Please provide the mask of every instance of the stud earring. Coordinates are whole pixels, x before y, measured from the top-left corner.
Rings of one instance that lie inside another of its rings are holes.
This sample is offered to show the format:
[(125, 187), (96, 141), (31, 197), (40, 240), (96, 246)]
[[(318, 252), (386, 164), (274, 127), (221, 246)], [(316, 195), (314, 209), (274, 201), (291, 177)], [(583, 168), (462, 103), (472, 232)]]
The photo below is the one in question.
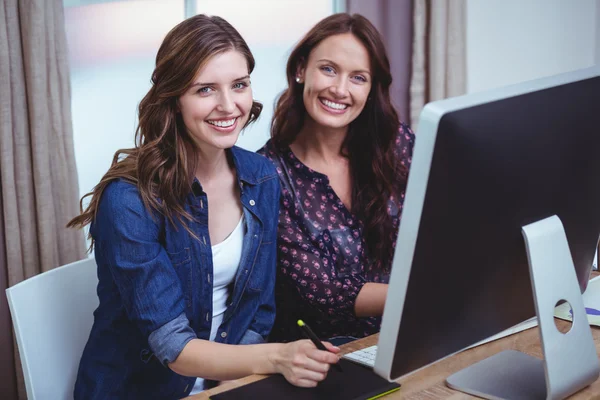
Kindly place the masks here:
[(300, 83), (301, 80), (300, 77), (297, 76), (296, 78), (296, 82), (299, 83)]

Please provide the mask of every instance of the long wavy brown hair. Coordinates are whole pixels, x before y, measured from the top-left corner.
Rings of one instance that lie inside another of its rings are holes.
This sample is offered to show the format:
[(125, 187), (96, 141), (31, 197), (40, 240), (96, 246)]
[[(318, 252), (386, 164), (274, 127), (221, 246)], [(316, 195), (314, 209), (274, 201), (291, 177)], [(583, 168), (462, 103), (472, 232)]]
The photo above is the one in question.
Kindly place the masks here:
[[(117, 179), (123, 179), (135, 184), (146, 207), (162, 214), (173, 224), (177, 218), (188, 230), (186, 222), (193, 218), (185, 210), (185, 199), (191, 189), (198, 160), (196, 147), (183, 122), (181, 114), (177, 112), (177, 101), (190, 87), (199, 71), (211, 57), (232, 50), (240, 52), (246, 58), (249, 74), (254, 70), (255, 60), (247, 44), (235, 28), (222, 18), (216, 16), (196, 15), (175, 26), (165, 37), (156, 55), (156, 64), (151, 80), (152, 86), (140, 103), (138, 111), (139, 121), (136, 131), (134, 148), (118, 150), (115, 154), (110, 168), (93, 190), (80, 200), (81, 214), (70, 221), (66, 227), (81, 228), (94, 221), (103, 191), (109, 183)], [(257, 119), (263, 106), (254, 100), (246, 126)], [(91, 200), (84, 211), (84, 200), (90, 196)], [(90, 236), (92, 249), (94, 244), (94, 239)]]
[(286, 71), (288, 86), (277, 101), (271, 128), (271, 133), (275, 146), (282, 150), (294, 142), (303, 125), (307, 113), (303, 100), (303, 85), (296, 83), (295, 79), (299, 66), (304, 66), (312, 50), (323, 40), (334, 35), (351, 33), (364, 45), (370, 56), (372, 83), (369, 99), (360, 115), (350, 124), (342, 148), (342, 153), (349, 161), (353, 186), (352, 191), (352, 212), (364, 222), (364, 236), (370, 258), (376, 263), (375, 267), (387, 269), (391, 264), (394, 244), (391, 233), (394, 228), (388, 212), (388, 202), (391, 195), (398, 199), (406, 185), (407, 170), (397, 160), (394, 150), (395, 141), (400, 125), (398, 116), (390, 98), (390, 88), (392, 81), (389, 62), (383, 41), (377, 29), (364, 17), (358, 14), (351, 15), (343, 13), (327, 17), (314, 26), (294, 48), (288, 60)]

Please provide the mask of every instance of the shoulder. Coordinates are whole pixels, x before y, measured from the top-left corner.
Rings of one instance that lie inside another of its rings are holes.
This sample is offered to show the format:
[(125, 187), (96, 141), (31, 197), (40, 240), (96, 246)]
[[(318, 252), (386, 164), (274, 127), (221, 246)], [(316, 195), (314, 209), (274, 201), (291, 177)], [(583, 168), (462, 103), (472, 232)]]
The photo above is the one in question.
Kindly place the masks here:
[(400, 122), (400, 125), (398, 131), (398, 136), (397, 134), (398, 140), (400, 140), (406, 142), (414, 142), (415, 136), (414, 132), (412, 130), (409, 126), (409, 125), (403, 122)]
[(257, 153), (262, 155), (268, 159), (275, 167), (278, 173), (282, 173), (280, 172), (283, 171), (286, 164), (286, 161), (281, 150), (276, 147), (272, 139), (270, 139), (262, 148), (257, 151)]
[(231, 150), (238, 174), (242, 180), (254, 183), (259, 183), (268, 180), (273, 179), (277, 177), (277, 173), (273, 164), (270, 160), (261, 154), (249, 151), (236, 146), (234, 146)]
[(400, 121), (400, 125), (396, 135), (395, 142), (394, 150), (397, 157), (405, 158), (406, 157), (412, 157), (412, 154), (415, 141), (415, 136), (411, 128), (406, 124)]
[(129, 181), (119, 178), (109, 183), (104, 189), (101, 195), (98, 209), (98, 213), (102, 214), (103, 218), (121, 218), (125, 215), (133, 213), (138, 216), (149, 216), (150, 214), (144, 204), (137, 185)]
[(257, 151), (257, 153), (267, 158), (273, 160), (271, 159), (277, 158), (278, 153), (276, 149), (272, 139), (269, 139), (263, 147)]
[(142, 202), (139, 191), (136, 185), (129, 181), (120, 178), (114, 180), (107, 184), (102, 193), (101, 202), (116, 206), (122, 206), (130, 202)]

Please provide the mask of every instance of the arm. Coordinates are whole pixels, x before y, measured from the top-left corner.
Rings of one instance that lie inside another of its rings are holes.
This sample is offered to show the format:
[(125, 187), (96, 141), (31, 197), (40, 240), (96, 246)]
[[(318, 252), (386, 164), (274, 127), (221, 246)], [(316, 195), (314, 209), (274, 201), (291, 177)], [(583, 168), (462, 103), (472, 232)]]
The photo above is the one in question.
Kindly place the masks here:
[(187, 344), (179, 356), (169, 367), (178, 374), (188, 376), (198, 376), (214, 380), (231, 380), (254, 374), (266, 374), (281, 373), (291, 383), (297, 386), (308, 387), (313, 387), (326, 377), (330, 364), (338, 362), (338, 356), (333, 353), (338, 353), (340, 349), (328, 343), (325, 344), (329, 351), (319, 351), (310, 340), (302, 340), (285, 344), (276, 343), (238, 346), (206, 341), (207, 340), (194, 339)]
[(382, 316), (388, 289), (388, 284), (374, 283), (369, 282), (364, 285), (360, 291), (357, 297), (354, 310), (357, 317)]
[[(293, 200), (285, 192), (280, 214), (280, 226), (285, 228), (281, 231), (278, 246), (279, 268), (281, 279), (287, 282), (290, 287), (297, 291), (303, 301), (325, 318), (335, 317), (339, 319), (350, 320), (356, 319), (355, 303), (359, 294), (366, 283), (361, 275), (349, 274), (343, 277), (338, 276), (332, 255), (324, 248), (319, 248), (318, 241), (305, 232), (309, 230), (304, 225), (305, 221), (300, 212), (295, 212)], [(326, 243), (333, 240), (326, 231), (323, 238)]]
[[(107, 271), (116, 286), (125, 311), (129, 320), (136, 325), (148, 342), (150, 348), (159, 361), (165, 364), (175, 359), (187, 343), (196, 337), (184, 313), (185, 308), (181, 284), (164, 248), (158, 240), (161, 229), (159, 216), (153, 216), (145, 207), (135, 186), (124, 182), (115, 182), (107, 186), (101, 197), (97, 214), (92, 227), (92, 233), (96, 241), (95, 255), (99, 268)], [(157, 296), (147, 296), (150, 292)]]
[[(387, 294), (388, 285), (379, 283), (366, 283), (358, 294), (355, 306), (355, 314), (360, 317), (377, 316), (382, 315)], [(396, 138), (396, 142), (394, 152), (401, 169), (401, 173), (407, 173), (411, 163), (415, 137), (410, 128), (406, 124), (401, 124)]]

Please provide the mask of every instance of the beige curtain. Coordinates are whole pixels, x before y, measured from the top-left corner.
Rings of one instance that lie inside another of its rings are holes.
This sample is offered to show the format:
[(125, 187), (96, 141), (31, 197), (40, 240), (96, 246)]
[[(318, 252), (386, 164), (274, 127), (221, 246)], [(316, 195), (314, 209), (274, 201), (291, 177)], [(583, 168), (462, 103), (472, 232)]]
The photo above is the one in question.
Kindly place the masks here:
[[(78, 188), (73, 143), (67, 49), (62, 0), (3, 0), (0, 4), (0, 179), (4, 240), (1, 274), (6, 274), (10, 286), (39, 273), (85, 257), (85, 246), (82, 232), (65, 229), (65, 223), (78, 213)], [(5, 341), (10, 339), (10, 326), (1, 325), (1, 338)], [(26, 398), (21, 389), (19, 398)], [(20, 374), (20, 364), (18, 360), (17, 373)]]
[(425, 104), (432, 101), (465, 94), (466, 87), (466, 0), (413, 0), (413, 38), (412, 73), (410, 87), (410, 114), (412, 127), (416, 130), (420, 112)]

